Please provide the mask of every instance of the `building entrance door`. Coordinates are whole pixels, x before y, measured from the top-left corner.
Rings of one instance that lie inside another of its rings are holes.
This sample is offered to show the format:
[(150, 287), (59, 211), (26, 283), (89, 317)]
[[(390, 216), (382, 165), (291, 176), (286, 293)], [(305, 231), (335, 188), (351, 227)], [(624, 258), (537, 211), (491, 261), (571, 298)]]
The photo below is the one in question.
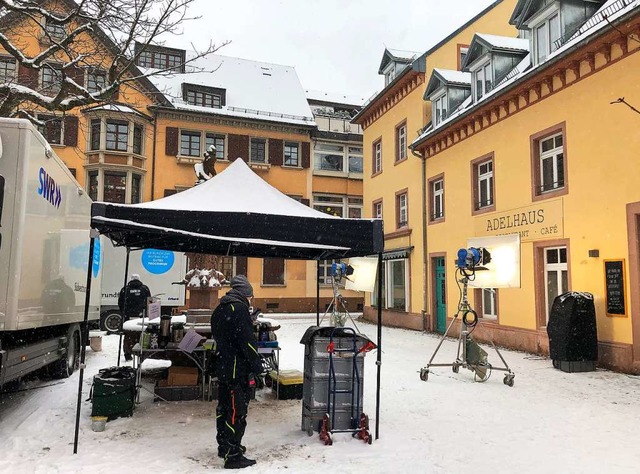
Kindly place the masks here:
[(435, 277), (436, 312), (436, 330), (440, 333), (444, 333), (446, 326), (446, 283), (445, 260), (442, 256), (434, 259)]

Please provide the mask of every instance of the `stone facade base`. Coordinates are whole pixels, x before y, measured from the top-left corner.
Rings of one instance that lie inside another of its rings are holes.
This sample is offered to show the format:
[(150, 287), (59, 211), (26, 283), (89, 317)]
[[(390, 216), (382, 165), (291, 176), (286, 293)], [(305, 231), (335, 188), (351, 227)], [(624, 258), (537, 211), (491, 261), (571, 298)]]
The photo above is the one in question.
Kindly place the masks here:
[[(490, 343), (491, 341), (498, 346), (530, 353), (549, 356), (549, 342), (546, 330), (533, 330), (500, 325), (494, 321), (481, 320), (473, 332), (473, 338), (479, 342)], [(633, 349), (631, 344), (625, 344), (606, 341), (598, 341), (599, 358), (598, 366), (604, 368), (625, 373), (640, 374), (640, 363), (633, 360)], [(383, 325), (418, 330), (430, 327), (430, 314), (423, 317), (419, 314), (382, 310)], [(377, 323), (377, 309), (372, 307), (366, 307), (364, 311), (364, 319)], [(460, 330), (460, 321), (456, 321), (449, 334), (452, 337), (457, 337)], [(451, 321), (450, 317), (447, 321), (447, 326)]]
[[(312, 298), (254, 298), (253, 302), (253, 306), (260, 309), (264, 313), (316, 313), (316, 297)], [(350, 297), (344, 299), (346, 309), (351, 313), (358, 313), (363, 311), (364, 298), (354, 298)], [(320, 297), (320, 315), (322, 316), (333, 298)], [(197, 302), (197, 304), (209, 304), (212, 306), (196, 306), (199, 307), (206, 307), (214, 310), (218, 303), (217, 298), (215, 302), (209, 301), (205, 303)], [(192, 305), (188, 299), (186, 307), (197, 307)]]

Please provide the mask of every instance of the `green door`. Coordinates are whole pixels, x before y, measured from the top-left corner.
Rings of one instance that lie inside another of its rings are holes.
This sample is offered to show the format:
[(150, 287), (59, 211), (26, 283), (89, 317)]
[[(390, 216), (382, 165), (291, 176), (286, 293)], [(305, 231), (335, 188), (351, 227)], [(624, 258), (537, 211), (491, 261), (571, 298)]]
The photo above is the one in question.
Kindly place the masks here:
[(436, 288), (436, 311), (437, 323), (436, 328), (439, 333), (444, 333), (446, 326), (446, 305), (445, 262), (444, 258), (436, 258), (434, 261)]

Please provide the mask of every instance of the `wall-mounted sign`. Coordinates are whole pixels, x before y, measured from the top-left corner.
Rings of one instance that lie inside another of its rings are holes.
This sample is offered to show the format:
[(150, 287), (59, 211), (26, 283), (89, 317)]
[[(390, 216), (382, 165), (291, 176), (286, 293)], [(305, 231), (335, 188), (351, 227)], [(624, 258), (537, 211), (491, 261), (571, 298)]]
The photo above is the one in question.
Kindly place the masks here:
[(605, 286), (606, 312), (607, 316), (627, 316), (626, 312), (625, 289), (624, 281), (625, 269), (625, 262), (622, 258), (618, 260), (604, 260)]
[(521, 242), (560, 238), (564, 237), (562, 198), (546, 201), (533, 205), (501, 212), (483, 214), (475, 218), (475, 236), (491, 236), (498, 235), (519, 234)]

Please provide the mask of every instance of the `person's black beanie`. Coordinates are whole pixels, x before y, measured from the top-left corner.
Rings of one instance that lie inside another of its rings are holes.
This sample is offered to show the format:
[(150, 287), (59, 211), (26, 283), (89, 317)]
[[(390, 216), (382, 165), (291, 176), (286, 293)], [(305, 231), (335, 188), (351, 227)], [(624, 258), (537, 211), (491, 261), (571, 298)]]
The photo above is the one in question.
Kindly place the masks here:
[(244, 296), (247, 297), (253, 297), (253, 289), (246, 276), (242, 275), (235, 275), (230, 281), (231, 288), (236, 290)]

